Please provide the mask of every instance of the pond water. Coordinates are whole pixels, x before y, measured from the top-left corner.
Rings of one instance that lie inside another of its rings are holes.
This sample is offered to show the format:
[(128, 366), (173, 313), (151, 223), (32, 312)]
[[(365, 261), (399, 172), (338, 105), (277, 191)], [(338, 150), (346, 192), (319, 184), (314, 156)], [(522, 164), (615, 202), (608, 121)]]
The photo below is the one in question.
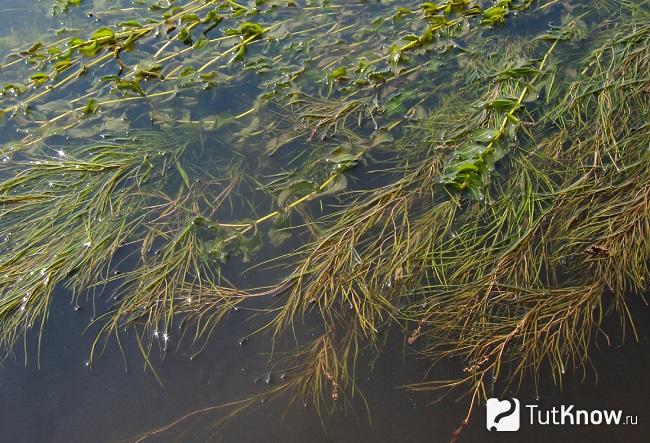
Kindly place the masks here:
[[(207, 352), (192, 361), (182, 350), (171, 354), (156, 367), (165, 387), (160, 386), (149, 372), (144, 372), (136, 349), (126, 350), (131, 362), (127, 372), (117, 349), (111, 348), (89, 369), (86, 365), (90, 337), (79, 338), (84, 328), (84, 315), (73, 311), (64, 297), (52, 316), (52, 326), (48, 331), (39, 369), (34, 358), (26, 368), (21, 360), (8, 362), (3, 369), (0, 390), (1, 438), (9, 442), (103, 442), (132, 441), (144, 432), (170, 423), (186, 413), (235, 400), (260, 390), (269, 369), (260, 353), (268, 351), (269, 341), (252, 340), (243, 347), (238, 342), (250, 328), (241, 318), (230, 318), (217, 333)], [(209, 418), (218, 419), (218, 414), (207, 415), (149, 440), (162, 442), (207, 440), (246, 442), (270, 441), (287, 442), (448, 442), (452, 431), (464, 416), (467, 404), (452, 398), (431, 404), (436, 398), (430, 395), (415, 394), (394, 388), (404, 384), (419, 381), (429, 364), (404, 355), (402, 342), (396, 337), (371, 371), (360, 370), (359, 381), (370, 406), (371, 422), (365, 416), (361, 404), (357, 404), (357, 415), (337, 413), (321, 422), (313, 409), (299, 405), (287, 410), (283, 400), (278, 400), (234, 421), (219, 431), (211, 431)], [(492, 434), (485, 430), (483, 410), (479, 412), (463, 435), (463, 442), (527, 442), (616, 441), (644, 442), (650, 432), (644, 419), (650, 381), (647, 373), (649, 338), (647, 311), (638, 306), (641, 331), (640, 342), (594, 350), (594, 362), (599, 368), (598, 382), (592, 376), (583, 382), (578, 376), (566, 377), (562, 390), (546, 385), (537, 401), (529, 381), (517, 397), (523, 402), (547, 407), (569, 403), (587, 409), (621, 409), (640, 418), (637, 427), (567, 428), (522, 427), (521, 431), (511, 434)], [(435, 371), (444, 375), (445, 367)]]
[[(269, 335), (256, 333), (269, 319), (255, 313), (266, 304), (256, 301), (231, 310), (214, 329), (199, 354), (178, 323), (164, 326), (168, 339), (156, 341), (149, 359), (157, 375), (146, 365), (132, 330), (120, 327), (119, 341), (111, 334), (90, 361), (90, 352), (100, 327), (98, 323), (89, 324), (107, 311), (121, 281), (117, 276), (95, 295), (84, 292), (77, 299), (62, 280), (53, 291), (46, 326), (39, 344), (38, 327), (27, 333), (25, 349), (20, 340), (0, 369), (0, 442), (124, 442), (128, 441), (191, 442), (447, 442), (467, 413), (468, 398), (456, 391), (441, 400), (438, 392), (412, 392), (402, 387), (425, 380), (457, 377), (461, 364), (450, 358), (434, 366), (410, 350), (403, 331), (393, 327), (381, 333), (386, 342), (379, 355), (364, 349), (357, 358), (355, 379), (365, 401), (357, 394), (349, 407), (320, 415), (312, 404), (299, 401), (290, 405), (288, 395), (262, 402), (218, 428), (214, 424), (234, 408), (214, 409), (285, 384), (285, 373), (269, 362), (273, 343)], [(136, 103), (105, 114), (106, 121), (92, 120), (64, 131), (26, 133), (41, 124), (41, 114), (17, 122), (7, 121), (0, 129), (0, 142), (5, 146), (19, 146), (26, 137), (48, 137), (48, 149), (73, 150), (86, 143), (153, 132), (163, 151), (186, 142), (186, 172), (164, 184), (171, 191), (185, 182), (204, 183), (211, 197), (218, 194), (212, 187), (228, 169), (223, 166), (241, 162), (252, 176), (263, 170), (259, 183), (245, 180), (227, 209), (231, 220), (261, 217), (273, 209), (257, 191), (279, 174), (309, 167), (314, 132), (259, 150), (260, 144), (269, 144), (267, 132), (278, 130), (263, 121), (242, 123), (235, 136), (231, 125), (190, 139), (187, 131), (201, 132), (207, 120), (242, 114), (255, 107), (258, 95), (267, 88), (268, 78), (251, 74), (226, 85), (223, 89), (187, 92), (151, 104)], [(647, 401), (650, 396), (650, 310), (632, 293), (629, 305), (637, 326), (638, 342), (630, 334), (623, 340), (616, 319), (606, 319), (602, 328), (610, 335), (611, 344), (599, 338), (590, 347), (597, 374), (567, 371), (560, 388), (543, 367), (538, 389), (528, 375), (515, 395), (525, 404), (538, 404), (543, 408), (571, 404), (583, 409), (620, 409), (639, 418), (636, 426), (533, 427), (524, 422), (519, 433), (489, 433), (485, 428), (485, 405), (479, 407), (458, 441), (475, 442), (576, 442), (648, 442), (650, 428)], [(157, 13), (142, 6), (156, 2), (129, 2), (85, 1), (52, 18), (51, 5), (64, 5), (66, 1), (0, 0), (0, 56), (25, 48), (61, 27), (90, 31), (105, 24)], [(400, 154), (378, 151), (351, 172), (346, 183), (348, 191), (383, 186), (395, 177), (395, 171), (367, 174), (397, 164)], [(340, 19), (341, 26), (367, 24), (399, 7), (413, 7), (422, 2), (358, 2), (339, 14), (335, 8), (321, 24), (324, 30)], [(519, 12), (517, 21), (494, 30), (500, 36), (516, 35), (525, 40), (562, 21), (560, 7), (552, 4), (542, 16)], [(228, 281), (245, 288), (271, 285), (279, 271), (262, 267), (249, 269), (251, 263), (238, 257), (219, 268)], [(36, 111), (56, 115), (71, 109), (65, 104), (86, 91), (98, 76), (115, 74), (116, 64), (81, 79), (72, 89), (54, 90), (50, 98), (56, 105)], [(252, 247), (255, 265), (301, 248), (309, 229), (298, 226), (299, 233), (277, 246)], [(412, 98), (386, 99), (386, 106), (429, 107), (441, 100), (428, 85)], [(133, 254), (140, 247), (131, 243), (116, 250), (109, 272), (128, 273), (136, 264)], [(296, 342), (304, 342), (320, 330), (316, 312), (308, 312), (294, 331)], [(323, 206), (339, 204), (336, 196), (326, 195), (318, 202), (310, 202), (312, 211), (327, 213)], [(287, 333), (275, 344), (277, 352), (291, 351), (295, 337)], [(7, 67), (0, 71), (0, 83), (20, 81)], [(343, 46), (333, 57), (357, 57), (356, 48)], [(155, 39), (144, 41), (140, 50), (151, 53), (161, 47)], [(374, 127), (370, 120), (357, 130), (359, 137), (368, 137)], [(134, 64), (141, 53), (123, 55), (126, 65)], [(199, 122), (199, 129), (174, 126), (177, 122)], [(386, 45), (377, 35), (369, 37), (370, 47)], [(190, 413), (194, 414), (168, 429), (159, 430)], [(11, 172), (0, 164), (0, 176), (4, 181)], [(352, 35), (342, 31), (339, 37), (349, 45)], [(448, 57), (446, 50), (439, 55), (443, 71)], [(378, 99), (400, 94), (399, 86)], [(221, 72), (229, 76), (237, 68), (226, 66)], [(159, 238), (148, 246), (157, 254)], [(332, 62), (324, 59), (322, 69), (332, 69)], [(326, 82), (319, 81), (315, 89), (327, 90)], [(273, 53), (268, 53), (269, 72), (273, 67)], [(441, 95), (455, 85), (439, 86)], [(453, 42), (455, 50), (464, 44), (461, 38)], [(322, 179), (322, 171), (314, 171), (311, 178)], [(270, 111), (285, 116), (279, 105)], [(296, 55), (294, 69), (305, 59)], [(297, 53), (313, 42), (303, 41)], [(278, 156), (263, 155), (278, 148)], [(257, 57), (265, 51), (252, 48)]]

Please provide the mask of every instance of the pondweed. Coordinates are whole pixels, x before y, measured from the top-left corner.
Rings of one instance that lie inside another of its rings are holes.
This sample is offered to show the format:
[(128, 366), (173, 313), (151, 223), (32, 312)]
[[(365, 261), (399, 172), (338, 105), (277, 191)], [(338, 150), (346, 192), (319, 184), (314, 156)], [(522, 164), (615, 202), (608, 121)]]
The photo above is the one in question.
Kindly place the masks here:
[[(646, 293), (650, 247), (649, 170), (650, 18), (646, 2), (581, 4), (500, 0), (488, 6), (462, 0), (366, 4), (266, 1), (252, 5), (212, 0), (174, 6), (155, 4), (137, 20), (117, 20), (91, 32), (42, 42), (8, 55), (2, 67), (7, 79), (1, 104), (9, 128), (23, 134), (20, 139), (5, 135), (0, 187), (0, 342), (7, 351), (33, 327), (44, 328), (54, 287), (64, 284), (74, 289), (76, 304), (89, 294), (112, 300), (94, 319), (101, 331), (93, 351), (128, 325), (134, 328), (145, 361), (156, 345), (166, 352), (170, 331), (179, 323), (192, 342), (202, 343), (231, 309), (253, 306), (277, 338), (292, 330), (307, 312), (318, 312), (318, 336), (275, 363), (289, 378), (263, 395), (270, 396), (292, 389), (295, 397), (322, 405), (344, 404), (356, 392), (354, 364), (362, 349), (382, 350), (381, 330), (399, 327), (412, 349), (434, 362), (451, 355), (463, 360), (464, 371), (451, 380), (425, 380), (409, 389), (463, 388), (472, 394), (469, 411), (498, 385), (518, 385), (526, 374), (537, 380), (546, 363), (559, 384), (565, 371), (586, 370), (589, 350), (605, 314), (616, 313), (624, 324), (634, 325), (625, 298)], [(279, 266), (284, 273), (261, 288), (238, 287), (232, 268), (251, 262), (257, 267)], [(513, 36), (503, 26), (517, 27), (519, 20), (561, 23)], [(256, 398), (232, 404), (237, 411), (257, 405)], [(272, 251), (274, 260), (256, 263), (259, 251)], [(69, 1), (55, 10), (75, 14)]]

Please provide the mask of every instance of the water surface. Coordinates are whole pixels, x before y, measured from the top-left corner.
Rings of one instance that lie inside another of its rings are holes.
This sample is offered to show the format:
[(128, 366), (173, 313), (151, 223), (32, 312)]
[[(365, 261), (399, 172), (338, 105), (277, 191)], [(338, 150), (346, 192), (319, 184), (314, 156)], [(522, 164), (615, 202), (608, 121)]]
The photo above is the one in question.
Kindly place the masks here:
[[(134, 340), (123, 340), (123, 353), (111, 339), (101, 356), (89, 366), (88, 357), (96, 329), (85, 329), (94, 315), (90, 303), (70, 304), (71, 293), (60, 287), (55, 295), (40, 353), (32, 346), (25, 352), (20, 346), (0, 370), (0, 442), (54, 443), (134, 441), (141, 434), (165, 425), (190, 412), (241, 399), (284, 381), (267, 362), (272, 343), (267, 336), (249, 335), (262, 324), (245, 312), (233, 311), (215, 331), (204, 351), (197, 356), (184, 342), (177, 343), (181, 333), (172, 333), (167, 351), (154, 352), (153, 361), (163, 386), (145, 367)], [(410, 392), (399, 387), (426, 379), (457, 374), (460, 368), (453, 360), (433, 367), (406, 350), (403, 334), (398, 331), (386, 331), (388, 345), (376, 362), (370, 353), (361, 355), (356, 376), (371, 413), (369, 421), (360, 398), (354, 401), (354, 410), (338, 411), (321, 419), (312, 407), (298, 402), (287, 410), (287, 398), (272, 401), (214, 431), (210, 424), (225, 413), (218, 410), (196, 415), (181, 424), (144, 441), (311, 442), (446, 442), (465, 415), (468, 400), (454, 394), (440, 401), (436, 395)], [(601, 341), (592, 350), (599, 377), (590, 372), (585, 379), (569, 370), (561, 388), (554, 386), (548, 374), (542, 375), (542, 386), (536, 393), (532, 380), (526, 379), (517, 397), (523, 402), (548, 406), (570, 404), (587, 409), (623, 409), (626, 414), (638, 415), (639, 424), (635, 427), (532, 428), (525, 425), (518, 434), (489, 434), (484, 428), (484, 410), (478, 410), (460, 441), (475, 442), (529, 441), (534, 442), (646, 442), (650, 434), (646, 403), (650, 395), (650, 381), (648, 359), (650, 314), (645, 305), (634, 301), (632, 308), (637, 317), (639, 342), (628, 336), (625, 343), (613, 332), (612, 347)], [(75, 24), (97, 22), (105, 2), (92, 3), (61, 17), (48, 18), (49, 2), (0, 0), (0, 54), (28, 45), (42, 29), (54, 29), (71, 17)], [(222, 92), (197, 96), (197, 113), (242, 112), (249, 108), (260, 87), (260, 81), (250, 78)], [(544, 22), (526, 20), (497, 32), (536, 35), (555, 18), (551, 13)], [(214, 146), (195, 162), (213, 161), (215, 155), (231, 156), (229, 149), (244, 151), (244, 147), (213, 140)], [(272, 272), (249, 272), (240, 278), (247, 287), (267, 284)], [(136, 106), (128, 112), (134, 119), (134, 127), (146, 127), (147, 123), (137, 117), (144, 110)], [(12, 140), (16, 137), (10, 124), (0, 129), (0, 141)], [(267, 248), (259, 252), (259, 259), (270, 258), (278, 251)], [(301, 244), (297, 238), (282, 247), (288, 252)], [(244, 264), (236, 260), (227, 271), (235, 274)], [(306, 337), (310, 334), (309, 321), (298, 333)], [(414, 3), (404, 1), (376, 7), (383, 8)], [(247, 208), (243, 205), (234, 210), (244, 218)], [(617, 331), (612, 320), (606, 324), (606, 331)], [(373, 183), (368, 179), (352, 186), (369, 186)], [(286, 340), (283, 345), (288, 349), (292, 340)], [(275, 159), (281, 166), (287, 159)], [(100, 302), (99, 311), (107, 308)]]

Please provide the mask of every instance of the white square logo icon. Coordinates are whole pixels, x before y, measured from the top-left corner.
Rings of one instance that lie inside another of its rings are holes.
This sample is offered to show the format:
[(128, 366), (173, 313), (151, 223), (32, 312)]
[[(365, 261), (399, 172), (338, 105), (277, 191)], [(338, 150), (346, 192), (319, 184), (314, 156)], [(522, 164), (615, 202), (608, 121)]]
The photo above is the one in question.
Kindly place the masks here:
[(520, 405), (519, 400), (515, 398), (502, 401), (496, 398), (491, 398), (487, 400), (487, 405), (486, 426), (489, 431), (518, 431), (520, 427)]

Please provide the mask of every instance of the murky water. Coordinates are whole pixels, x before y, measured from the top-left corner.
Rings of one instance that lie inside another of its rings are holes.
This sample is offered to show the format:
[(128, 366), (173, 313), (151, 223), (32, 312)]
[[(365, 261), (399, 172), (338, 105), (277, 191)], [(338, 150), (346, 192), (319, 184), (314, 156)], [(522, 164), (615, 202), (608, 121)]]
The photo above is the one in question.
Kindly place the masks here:
[[(165, 387), (161, 388), (150, 374), (144, 374), (133, 349), (126, 353), (135, 358), (128, 372), (113, 360), (120, 355), (112, 348), (91, 370), (85, 366), (87, 340), (81, 345), (77, 337), (80, 328), (52, 332), (42, 358), (41, 370), (35, 369), (34, 362), (26, 369), (21, 364), (11, 365), (4, 370), (2, 391), (3, 417), (15, 417), (11, 422), (3, 419), (2, 434), (9, 441), (113, 441), (119, 438), (127, 438), (175, 419), (179, 414), (235, 399), (242, 395), (258, 392), (265, 387), (268, 370), (258, 353), (268, 349), (268, 344), (253, 339), (240, 347), (239, 341), (249, 330), (241, 317), (233, 316), (224, 325), (204, 354), (192, 361), (182, 352), (170, 354), (164, 363), (158, 366)], [(378, 400), (387, 406), (378, 408), (374, 419), (381, 429), (373, 429), (361, 418), (361, 424), (350, 418), (340, 417), (331, 421), (331, 430), (324, 431), (314, 412), (301, 406), (292, 409), (286, 416), (282, 402), (275, 402), (227, 427), (220, 435), (226, 441), (353, 441), (365, 436), (380, 436), (385, 432), (398, 433), (392, 426), (401, 427), (415, 423), (426, 428), (430, 421), (415, 418), (412, 414), (421, 414), (411, 396), (395, 392), (392, 387), (410, 378), (398, 360), (389, 365), (388, 370), (374, 372), (372, 386), (376, 385), (383, 394), (377, 396), (371, 391), (373, 402)], [(390, 417), (382, 416), (381, 410), (392, 416), (397, 405), (405, 415), (386, 429), (385, 424)], [(56, 313), (74, 325), (78, 316), (65, 307)], [(79, 345), (60, 347), (57, 343), (75, 343)], [(281, 382), (278, 373), (273, 383)], [(169, 434), (159, 441), (173, 438)]]
[[(269, 337), (251, 334), (261, 326), (263, 320), (234, 309), (216, 329), (202, 353), (195, 355), (192, 347), (180, 340), (181, 330), (171, 332), (166, 352), (154, 350), (152, 361), (161, 383), (145, 367), (135, 341), (125, 332), (121, 350), (115, 340), (108, 340), (102, 354), (89, 366), (88, 357), (97, 330), (86, 328), (94, 313), (90, 303), (80, 303), (81, 310), (70, 303), (71, 294), (64, 288), (57, 288), (39, 355), (34, 346), (24, 351), (20, 346), (0, 370), (0, 442), (99, 442), (132, 441), (193, 411), (200, 411), (170, 429), (151, 436), (143, 441), (306, 442), (447, 442), (466, 414), (468, 400), (455, 393), (441, 400), (431, 393), (412, 393), (399, 387), (433, 377), (443, 378), (460, 370), (453, 359), (430, 368), (428, 363), (407, 351), (402, 332), (386, 331), (388, 345), (376, 360), (370, 352), (360, 356), (356, 376), (370, 413), (370, 420), (360, 397), (353, 400), (353, 408), (320, 417), (312, 407), (298, 402), (288, 409), (286, 396), (269, 402), (215, 430), (212, 424), (231, 409), (210, 409), (214, 406), (231, 403), (284, 382), (283, 375), (268, 364)], [(598, 378), (589, 372), (585, 380), (568, 370), (561, 389), (554, 386), (548, 375), (543, 376), (540, 389), (536, 393), (531, 379), (525, 380), (517, 396), (524, 403), (550, 407), (569, 403), (585, 409), (622, 409), (626, 414), (638, 416), (638, 426), (540, 427), (523, 424), (521, 432), (492, 434), (484, 429), (485, 412), (481, 407), (460, 439), (467, 442), (531, 441), (536, 442), (646, 442), (650, 436), (650, 417), (646, 401), (650, 396), (650, 311), (637, 300), (631, 305), (638, 324), (639, 342), (628, 336), (624, 346), (614, 332), (611, 345), (600, 341), (593, 349), (594, 366), (598, 368)], [(51, 2), (0, 0), (0, 54), (29, 44), (40, 29), (59, 27), (65, 18), (46, 18)], [(223, 93), (200, 97), (199, 104), (207, 114), (228, 110), (243, 112), (249, 108), (259, 86), (253, 82), (234, 86)], [(500, 31), (536, 34), (557, 17), (550, 15), (545, 23), (530, 21)], [(95, 20), (105, 2), (97, 2), (73, 13), (76, 23)], [(266, 284), (271, 271), (252, 271), (240, 278), (246, 287)], [(14, 133), (8, 127), (0, 128), (0, 140), (13, 139)], [(267, 248), (257, 254), (260, 262), (278, 253)], [(243, 264), (235, 261), (224, 271), (235, 274)], [(282, 246), (283, 251), (290, 251), (301, 243), (296, 239)], [(616, 323), (610, 320), (604, 330), (616, 331)], [(308, 337), (309, 317), (306, 326), (296, 332)], [(232, 211), (246, 217), (247, 206)], [(280, 345), (290, 350), (292, 341), (288, 338)], [(99, 302), (98, 312), (107, 309)], [(145, 128), (146, 121), (134, 124)], [(129, 111), (138, 116), (138, 108)], [(89, 10), (97, 12), (88, 18)]]
[[(254, 327), (236, 312), (221, 326), (204, 353), (192, 360), (183, 350), (167, 354), (156, 366), (164, 386), (160, 386), (149, 372), (144, 372), (136, 346), (127, 347), (128, 370), (113, 343), (90, 369), (86, 363), (92, 335), (87, 333), (80, 338), (88, 317), (86, 311), (74, 311), (64, 297), (58, 297), (45, 340), (39, 370), (33, 352), (25, 368), (20, 349), (16, 361), (9, 361), (2, 369), (0, 392), (0, 440), (10, 442), (102, 442), (131, 441), (143, 432), (166, 425), (186, 413), (239, 399), (265, 390), (269, 368), (263, 355), (270, 348), (267, 340), (253, 338), (241, 347), (240, 340)], [(358, 380), (370, 406), (370, 423), (360, 402), (356, 402), (356, 415), (340, 413), (325, 417), (322, 423), (313, 409), (298, 404), (287, 411), (283, 399), (274, 401), (216, 431), (210, 429), (210, 420), (222, 416), (219, 411), (199, 415), (179, 427), (145, 441), (195, 441), (254, 442), (448, 442), (451, 432), (464, 417), (467, 403), (453, 397), (431, 404), (437, 398), (430, 395), (410, 393), (395, 387), (420, 380), (428, 368), (427, 363), (405, 355), (401, 338), (396, 334), (371, 371), (366, 366), (368, 359), (362, 359)], [(517, 396), (522, 402), (548, 408), (570, 403), (585, 409), (620, 409), (639, 418), (638, 427), (530, 427), (523, 423), (521, 431), (510, 434), (492, 434), (485, 430), (483, 409), (476, 414), (460, 441), (475, 442), (563, 442), (590, 441), (602, 443), (616, 441), (645, 442), (650, 431), (646, 419), (650, 380), (648, 351), (650, 344), (649, 315), (643, 306), (637, 305), (640, 342), (618, 346), (615, 338), (611, 348), (602, 343), (603, 350), (594, 350), (594, 363), (598, 368), (598, 380), (591, 374), (583, 382), (578, 375), (566, 377), (561, 390), (548, 384), (543, 386), (538, 401), (529, 380)], [(442, 377), (456, 365), (438, 366), (431, 374)], [(281, 383), (280, 374), (274, 374), (270, 383)]]

